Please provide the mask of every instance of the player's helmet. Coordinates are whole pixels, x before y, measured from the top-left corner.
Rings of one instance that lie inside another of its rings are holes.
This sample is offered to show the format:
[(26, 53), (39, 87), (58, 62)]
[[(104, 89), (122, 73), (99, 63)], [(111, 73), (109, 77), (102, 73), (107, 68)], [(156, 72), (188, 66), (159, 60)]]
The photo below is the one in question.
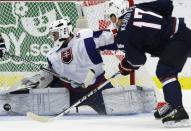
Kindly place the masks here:
[(104, 15), (105, 19), (109, 19), (112, 14), (113, 14), (118, 18), (122, 16), (127, 13), (129, 7), (133, 5), (134, 4), (133, 0), (127, 0), (129, 1), (125, 0), (109, 0), (111, 1), (107, 1), (105, 2), (105, 6)]
[(63, 43), (64, 40), (70, 37), (73, 33), (73, 27), (70, 21), (69, 17), (65, 17), (62, 19), (58, 20), (51, 23), (49, 29), (51, 39), (60, 47)]

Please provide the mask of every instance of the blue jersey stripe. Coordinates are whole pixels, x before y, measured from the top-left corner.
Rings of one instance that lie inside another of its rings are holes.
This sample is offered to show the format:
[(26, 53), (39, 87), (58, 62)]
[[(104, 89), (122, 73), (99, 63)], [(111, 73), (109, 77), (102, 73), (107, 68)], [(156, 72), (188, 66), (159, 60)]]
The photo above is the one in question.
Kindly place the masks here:
[(84, 42), (87, 53), (89, 57), (93, 64), (98, 64), (103, 62), (102, 58), (98, 51), (96, 49), (96, 45), (93, 39), (94, 38), (86, 38), (88, 39), (84, 39)]
[(103, 50), (101, 51), (106, 50), (118, 50), (117, 44), (116, 43), (112, 43), (114, 44), (107, 45), (100, 47), (99, 46), (99, 50)]
[(94, 39), (95, 38), (99, 38), (100, 36), (103, 32), (104, 31), (106, 31), (111, 32), (108, 30), (100, 30), (98, 31), (94, 31), (93, 34)]

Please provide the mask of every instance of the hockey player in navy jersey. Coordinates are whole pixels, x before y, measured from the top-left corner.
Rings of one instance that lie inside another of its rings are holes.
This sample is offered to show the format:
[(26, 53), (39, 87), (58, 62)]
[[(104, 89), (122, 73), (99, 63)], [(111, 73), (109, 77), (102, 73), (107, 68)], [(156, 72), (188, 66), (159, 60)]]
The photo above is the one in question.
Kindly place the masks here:
[[(182, 18), (177, 18), (172, 16), (173, 5), (171, 0), (159, 0), (151, 2), (143, 3), (130, 7), (127, 1), (119, 0), (114, 0), (107, 2), (105, 9), (105, 15), (110, 16), (114, 14), (118, 18), (118, 22), (121, 22), (118, 33), (116, 39), (116, 43), (125, 50), (126, 55), (119, 65), (120, 72), (124, 75), (128, 75), (132, 70), (137, 70), (140, 66), (145, 64), (146, 60), (145, 53), (149, 53), (153, 56), (159, 57), (158, 66), (157, 64), (156, 74), (158, 78), (163, 84), (163, 91), (165, 100), (168, 104), (154, 113), (155, 118), (163, 118), (162, 121), (165, 126), (169, 127), (184, 126), (188, 124), (189, 117), (183, 106), (182, 100), (182, 96), (181, 87), (177, 77), (179, 72), (181, 71), (187, 59), (191, 46), (191, 30), (187, 28)], [(171, 113), (168, 117), (167, 115)]]
[(3, 57), (4, 54), (6, 50), (6, 48), (4, 40), (2, 37), (1, 33), (0, 36), (0, 58)]

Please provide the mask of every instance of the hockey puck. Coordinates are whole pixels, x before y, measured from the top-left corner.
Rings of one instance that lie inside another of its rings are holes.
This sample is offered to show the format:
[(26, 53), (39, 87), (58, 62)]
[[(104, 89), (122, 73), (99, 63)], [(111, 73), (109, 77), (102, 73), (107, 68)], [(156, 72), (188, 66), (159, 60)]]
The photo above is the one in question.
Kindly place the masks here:
[(11, 109), (11, 108), (10, 104), (5, 104), (3, 107), (5, 111), (10, 111)]

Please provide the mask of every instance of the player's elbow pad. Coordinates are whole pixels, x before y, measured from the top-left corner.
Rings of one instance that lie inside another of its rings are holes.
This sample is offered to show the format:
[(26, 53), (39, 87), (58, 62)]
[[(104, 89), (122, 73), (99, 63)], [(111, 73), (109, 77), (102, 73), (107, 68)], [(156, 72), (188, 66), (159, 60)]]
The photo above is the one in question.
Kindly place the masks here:
[(138, 4), (138, 8), (139, 6), (143, 8), (148, 8), (161, 15), (162, 16), (171, 16), (172, 14), (173, 8), (173, 4), (171, 0), (159, 0), (151, 2), (150, 2)]
[(157, 0), (160, 2), (161, 8), (161, 10), (159, 7), (159, 13), (163, 16), (171, 16), (172, 15), (173, 7), (174, 9), (173, 2), (170, 0)]

